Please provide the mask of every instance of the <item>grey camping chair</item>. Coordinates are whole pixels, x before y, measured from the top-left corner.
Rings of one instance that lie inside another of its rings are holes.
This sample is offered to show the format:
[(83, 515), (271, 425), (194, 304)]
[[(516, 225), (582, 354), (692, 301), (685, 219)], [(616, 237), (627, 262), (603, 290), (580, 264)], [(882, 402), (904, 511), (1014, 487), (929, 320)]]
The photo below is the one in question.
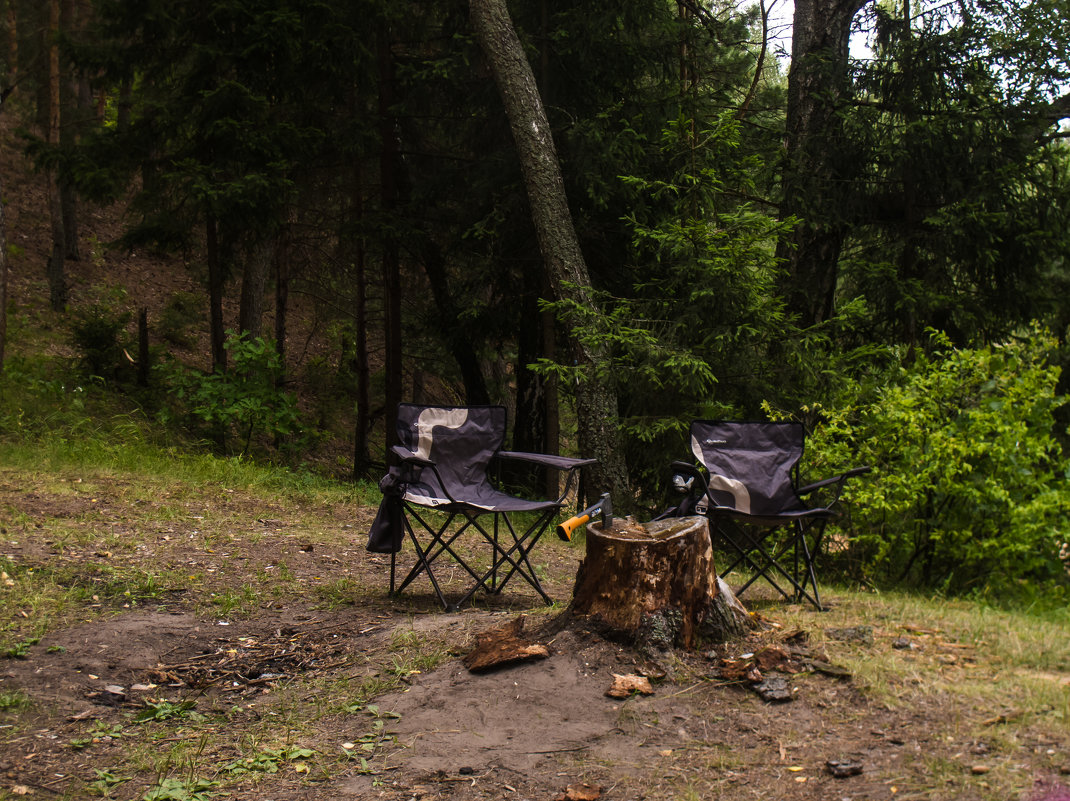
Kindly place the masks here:
[[(720, 573), (727, 576), (740, 567), (748, 577), (736, 591), (738, 597), (762, 577), (782, 596), (797, 603), (805, 599), (822, 610), (814, 563), (821, 546), (827, 522), (840, 514), (839, 501), (846, 480), (870, 471), (869, 466), (851, 469), (838, 476), (798, 487), (798, 466), (804, 452), (804, 430), (802, 424), (790, 422), (742, 422), (698, 420), (690, 424), (691, 449), (698, 463), (673, 462), (674, 485), (688, 497), (666, 515), (700, 514), (709, 518), (712, 536), (728, 547), (729, 561)], [(803, 497), (822, 498), (808, 506)]]
[[(425, 573), (442, 605), (451, 612), (466, 603), (481, 589), (497, 595), (515, 575), (527, 582), (547, 604), (552, 603), (529, 560), (529, 554), (562, 507), (581, 468), (597, 460), (501, 451), (506, 431), (506, 410), (500, 406), (445, 407), (402, 403), (398, 408), (397, 431), (400, 444), (392, 447), (400, 465), (390, 469), (380, 484), (384, 497), (369, 536), (368, 551), (391, 554), (390, 593), (400, 593), (419, 576)], [(527, 500), (499, 490), (489, 478), (493, 460), (518, 460), (567, 473), (561, 497), (550, 500)], [(449, 602), (436, 573), (438, 558), (450, 556), (464, 571), (471, 582), (457, 600)], [(465, 533), (479, 535), (490, 547), (490, 566), (475, 567), (456, 542)], [(400, 584), (396, 583), (397, 554), (407, 536), (416, 552), (416, 561)], [(526, 528), (518, 528), (515, 517), (525, 513)], [(444, 514), (430, 514), (432, 509)]]

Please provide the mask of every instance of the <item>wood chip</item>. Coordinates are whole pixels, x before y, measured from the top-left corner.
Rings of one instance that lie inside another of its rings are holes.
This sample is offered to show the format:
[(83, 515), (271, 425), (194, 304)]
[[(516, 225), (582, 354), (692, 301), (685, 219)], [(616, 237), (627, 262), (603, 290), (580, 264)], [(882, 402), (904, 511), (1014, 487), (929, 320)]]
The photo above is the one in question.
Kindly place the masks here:
[(597, 801), (601, 795), (601, 788), (584, 783), (576, 785), (568, 785), (563, 793), (556, 797), (555, 801)]
[(654, 690), (648, 678), (633, 674), (624, 675), (613, 674), (614, 681), (612, 685), (604, 694), (609, 697), (619, 699), (627, 698), (634, 694), (650, 695), (654, 694)]
[(489, 630), (477, 636), (477, 646), (461, 660), (470, 672), (483, 672), (515, 663), (547, 658), (550, 650), (544, 645), (523, 637), (524, 616), (522, 615), (503, 626)]

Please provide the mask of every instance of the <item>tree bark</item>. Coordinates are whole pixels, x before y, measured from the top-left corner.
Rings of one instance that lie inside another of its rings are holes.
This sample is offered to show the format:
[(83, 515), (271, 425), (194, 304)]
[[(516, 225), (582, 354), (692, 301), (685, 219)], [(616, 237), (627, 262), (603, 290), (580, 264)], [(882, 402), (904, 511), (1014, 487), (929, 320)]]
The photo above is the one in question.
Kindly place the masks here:
[[(48, 197), (52, 245), (47, 267), (47, 275), (51, 308), (57, 312), (63, 311), (67, 303), (68, 293), (65, 272), (66, 243), (64, 230), (61, 192), (55, 172), (49, 169), (47, 177)], [(59, 144), (60, 119), (60, 67), (58, 42), (60, 21), (60, 0), (48, 0), (48, 24), (45, 34), (45, 43), (47, 57), (48, 105), (46, 132), (46, 143), (54, 146)]]
[(225, 372), (227, 365), (223, 310), (223, 294), (225, 275), (220, 250), (217, 221), (210, 215), (206, 222), (206, 259), (208, 270), (209, 313), (210, 331), (210, 343), (212, 362), (212, 370), (216, 372)]
[(844, 191), (847, 165), (840, 146), (845, 136), (838, 103), (846, 88), (851, 21), (867, 0), (797, 0), (794, 9), (791, 65), (788, 76), (785, 143), (784, 194), (780, 211), (781, 219), (796, 217), (800, 220), (794, 231), (779, 243), (777, 255), (787, 263), (787, 292), (789, 307), (805, 327), (826, 320), (832, 314), (838, 274), (838, 261), (847, 229)]
[[(397, 443), (396, 423), (398, 406), (402, 400), (403, 377), (400, 267), (398, 238), (394, 231), (385, 231), (381, 266), (384, 304), (385, 386), (385, 461), (390, 462), (390, 447)], [(398, 162), (400, 149), (395, 128), (396, 122), (393, 109), (395, 102), (394, 65), (389, 32), (384, 24), (380, 26), (377, 37), (377, 51), (379, 86), (380, 144), (380, 200), (383, 213), (388, 219), (396, 209), (398, 196)]]
[[(370, 418), (370, 371), (367, 335), (368, 318), (367, 313), (367, 256), (365, 239), (361, 230), (364, 214), (363, 177), (361, 161), (356, 158), (350, 176), (350, 197), (349, 210), (350, 218), (346, 236), (342, 240), (351, 239), (350, 246), (346, 248), (346, 257), (351, 249), (354, 272), (354, 316), (355, 338), (353, 363), (352, 368), (355, 374), (356, 402), (354, 429), (353, 479), (357, 480), (364, 475), (370, 465), (370, 452), (368, 442)], [(350, 109), (356, 108), (355, 98), (350, 98)]]
[(277, 241), (275, 235), (269, 235), (256, 244), (246, 258), (243, 268), (239, 307), (239, 331), (249, 335), (252, 339), (262, 336), (262, 324), (265, 307), (265, 292), (268, 276), (276, 255)]
[(713, 563), (713, 552), (706, 519), (702, 517), (683, 517), (640, 525), (616, 520), (614, 526), (604, 530), (598, 523), (587, 528), (586, 554), (578, 572), (570, 614), (593, 620), (615, 637), (663, 649), (675, 646), (691, 648), (702, 638), (722, 640), (743, 634), (744, 629), (722, 597)]
[[(8, 276), (9, 270), (7, 256), (6, 229), (6, 222), (4, 214), (3, 187), (2, 177), (0, 177), (0, 374), (3, 374), (6, 347), (7, 319)], [(0, 111), (2, 111), (2, 100), (0, 100)]]
[[(504, 0), (469, 0), (470, 20), (496, 80), (516, 145), (541, 254), (556, 298), (592, 308), (591, 282), (571, 218), (555, 147), (534, 77), (514, 29)], [(617, 396), (611, 381), (598, 377), (598, 368), (608, 361), (601, 347), (585, 343), (573, 334), (571, 341), (573, 362), (583, 373), (576, 387), (576, 411), (579, 446), (584, 455), (598, 459), (598, 464), (591, 472), (591, 481), (596, 490), (607, 490), (624, 505), (629, 497), (626, 467), (619, 442)]]

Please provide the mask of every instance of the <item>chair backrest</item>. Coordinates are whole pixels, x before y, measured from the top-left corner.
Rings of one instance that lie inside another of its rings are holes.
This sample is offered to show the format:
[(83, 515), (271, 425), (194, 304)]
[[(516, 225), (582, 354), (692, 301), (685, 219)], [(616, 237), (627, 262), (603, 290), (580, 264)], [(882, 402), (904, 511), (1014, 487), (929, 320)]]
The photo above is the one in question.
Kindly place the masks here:
[[(462, 499), (470, 495), (472, 490), (488, 483), (487, 471), (490, 461), (500, 449), (504, 441), (506, 426), (506, 409), (500, 406), (481, 406), (461, 407), (431, 406), (403, 403), (398, 406), (397, 432), (400, 444), (414, 453), (434, 462), (445, 488), (452, 497)], [(438, 490), (431, 470), (423, 470), (419, 480)]]
[(804, 432), (802, 424), (790, 422), (758, 422), (694, 421), (690, 429), (692, 450), (696, 458), (706, 467), (710, 477), (709, 494), (711, 501), (718, 507), (734, 509), (745, 514), (773, 516), (806, 508), (796, 493), (794, 483), (796, 467), (803, 454)]

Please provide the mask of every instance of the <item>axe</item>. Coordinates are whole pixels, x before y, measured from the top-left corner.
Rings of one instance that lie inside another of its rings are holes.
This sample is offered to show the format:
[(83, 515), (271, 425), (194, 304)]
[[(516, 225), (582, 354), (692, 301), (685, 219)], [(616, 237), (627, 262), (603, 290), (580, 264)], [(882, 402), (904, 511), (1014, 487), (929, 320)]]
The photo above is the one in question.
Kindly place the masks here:
[(602, 494), (597, 502), (558, 525), (555, 530), (558, 537), (565, 541), (571, 541), (572, 533), (576, 528), (587, 523), (597, 514), (601, 514), (603, 529), (612, 526), (613, 516), (609, 492)]

